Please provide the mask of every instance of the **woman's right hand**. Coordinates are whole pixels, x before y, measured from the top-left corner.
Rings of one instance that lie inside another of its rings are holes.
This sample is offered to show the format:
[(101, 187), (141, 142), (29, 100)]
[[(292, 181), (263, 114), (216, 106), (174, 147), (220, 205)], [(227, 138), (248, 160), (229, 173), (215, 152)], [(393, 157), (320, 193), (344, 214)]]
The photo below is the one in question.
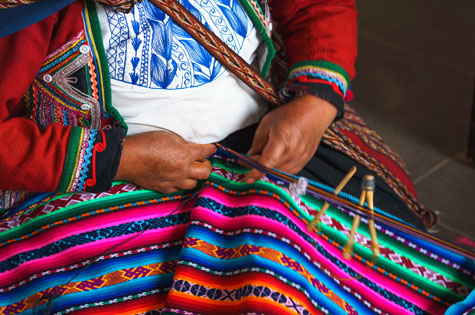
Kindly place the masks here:
[(162, 131), (154, 131), (126, 137), (124, 143), (121, 159), (115, 180), (127, 180), (145, 188), (165, 193), (173, 193), (180, 189), (193, 189), (197, 184), (197, 180), (208, 178), (211, 172), (211, 163), (205, 158), (216, 151), (216, 147), (212, 144), (199, 144), (188, 142), (175, 134)]

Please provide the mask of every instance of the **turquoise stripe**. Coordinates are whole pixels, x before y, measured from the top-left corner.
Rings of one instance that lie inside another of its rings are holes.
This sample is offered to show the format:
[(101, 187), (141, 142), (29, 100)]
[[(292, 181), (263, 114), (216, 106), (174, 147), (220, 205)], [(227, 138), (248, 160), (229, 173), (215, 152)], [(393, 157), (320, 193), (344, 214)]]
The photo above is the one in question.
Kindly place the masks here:
[[(131, 280), (123, 283), (107, 287), (60, 296), (51, 303), (51, 314), (62, 311), (70, 307), (79, 306), (83, 304), (100, 302), (110, 300), (121, 297), (161, 288), (166, 288), (170, 287), (173, 280), (173, 274), (167, 274), (165, 275), (151, 276), (149, 277)], [(46, 314), (46, 303), (36, 309), (36, 314)], [(27, 315), (33, 315), (32, 309), (20, 313), (18, 314)]]
[[(269, 248), (278, 248), (280, 252), (284, 253), (299, 263), (313, 275), (330, 289), (340, 296), (346, 301), (353, 301), (349, 303), (357, 309), (357, 305), (364, 307), (359, 300), (353, 297), (353, 295), (349, 294), (318, 268), (314, 265), (301, 253), (289, 244), (269, 236), (248, 233), (234, 236), (222, 236), (202, 227), (190, 226), (187, 235), (189, 237), (196, 237), (221, 248), (234, 248), (248, 244)], [(376, 294), (383, 296), (385, 290), (376, 284), (367, 285), (373, 281), (371, 279), (363, 277), (358, 281)], [(326, 255), (331, 255), (323, 247), (322, 249)], [(226, 262), (231, 261), (238, 258), (226, 259)], [(347, 263), (338, 260), (339, 263), (346, 265)], [(351, 266), (348, 266), (349, 271), (354, 271)], [(396, 295), (397, 297), (397, 292), (387, 291)], [(385, 299), (393, 301), (390, 297)], [(207, 261), (202, 262), (207, 266)], [(401, 302), (406, 301), (402, 297)], [(329, 262), (333, 265), (336, 262)], [(283, 276), (288, 276), (284, 272)], [(337, 268), (341, 269), (338, 265)]]
[(475, 290), (473, 290), (467, 297), (466, 299), (449, 307), (446, 312), (445, 315), (460, 315), (469, 310), (471, 307), (475, 306)]
[(100, 261), (91, 265), (86, 270), (84, 267), (62, 273), (56, 273), (40, 277), (29, 283), (9, 292), (1, 293), (0, 306), (5, 306), (16, 303), (36, 293), (62, 284), (66, 284), (70, 279), (79, 274), (73, 281), (76, 282), (90, 280), (115, 271), (120, 270), (139, 267), (154, 263), (158, 263), (177, 260), (182, 245), (178, 245), (178, 247), (172, 248), (163, 248), (156, 251), (136, 254), (128, 256), (124, 256), (116, 258), (110, 258), (104, 261)]
[[(297, 284), (302, 288), (320, 305), (329, 310), (331, 314), (348, 314), (336, 304), (330, 300), (322, 293), (297, 272), (283, 266), (279, 264), (255, 255), (236, 258), (224, 261), (221, 259), (209, 256), (197, 249), (191, 248), (186, 248), (182, 250), (181, 259), (187, 260), (198, 263), (208, 268), (223, 271), (239, 270), (244, 267), (250, 268), (253, 267), (262, 267), (271, 270), (289, 280), (289, 282)], [(358, 307), (360, 314), (373, 314), (362, 309), (363, 308)], [(352, 301), (354, 303), (354, 297)]]
[(330, 82), (335, 84), (339, 87), (341, 92), (345, 95), (346, 95), (347, 90), (343, 82), (337, 79), (327, 75), (324, 75), (310, 71), (297, 71), (292, 73), (292, 75), (290, 75), (288, 79), (290, 80), (299, 76), (305, 75), (306, 76), (310, 76), (318, 78), (323, 79)]

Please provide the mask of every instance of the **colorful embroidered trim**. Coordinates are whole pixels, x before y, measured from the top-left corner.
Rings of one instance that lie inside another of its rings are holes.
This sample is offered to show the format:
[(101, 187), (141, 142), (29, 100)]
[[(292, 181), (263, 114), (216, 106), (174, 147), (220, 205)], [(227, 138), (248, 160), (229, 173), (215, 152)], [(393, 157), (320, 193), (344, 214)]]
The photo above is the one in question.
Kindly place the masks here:
[(92, 153), (94, 146), (97, 130), (85, 129), (86, 128), (73, 127), (71, 130), (68, 148), (61, 178), (57, 190), (61, 192), (83, 191), (84, 187), (84, 183), (87, 177), (88, 168), (91, 163)]
[(340, 92), (339, 93), (344, 99), (350, 82), (346, 72), (337, 71), (334, 69), (338, 69), (337, 65), (331, 64), (331, 66), (329, 62), (319, 61), (313, 62), (304, 62), (293, 65), (289, 72), (288, 79), (291, 80), (296, 78), (300, 76), (308, 76), (314, 78), (322, 79), (338, 86)]
[(104, 131), (100, 130), (100, 132), (102, 136), (102, 143), (96, 143), (94, 146), (92, 158), (92, 178), (85, 181), (84, 186), (84, 192), (88, 186), (91, 187), (96, 185), (96, 156), (97, 152), (102, 152), (106, 149), (107, 145), (106, 137)]
[(97, 85), (97, 76), (89, 76), (90, 70), (88, 66), (92, 58), (89, 45), (83, 30), (71, 40), (47, 56), (39, 72), (25, 96), (27, 111), (26, 117), (34, 121), (43, 129), (53, 123), (99, 129), (101, 121), (101, 110), (97, 95), (90, 93), (92, 89), (87, 86), (82, 87), (82, 92), (77, 87), (72, 84), (83, 81), (76, 77), (76, 73), (80, 68), (85, 68), (86, 78), (86, 85), (93, 85)]
[(91, 80), (92, 84), (92, 91), (97, 92), (98, 100), (102, 107), (102, 113), (105, 117), (112, 118), (112, 127), (121, 127), (127, 131), (127, 126), (123, 118), (117, 110), (112, 105), (112, 99), (110, 85), (110, 76), (106, 56), (102, 39), (102, 35), (96, 11), (96, 6), (93, 1), (87, 1), (83, 11), (84, 23), (86, 30), (87, 39), (90, 44), (93, 58), (90, 62), (93, 64), (96, 76), (91, 76), (92, 80), (97, 77), (96, 81)]
[(87, 145), (82, 147), (79, 160), (81, 167), (80, 176), (76, 188), (78, 188), (78, 191), (85, 191), (86, 181), (87, 176), (88, 178), (89, 165), (92, 162), (91, 168), (95, 168), (95, 160), (90, 159), (93, 157), (93, 151), (95, 147), (96, 136), (97, 134), (97, 130), (90, 130), (88, 129), (85, 131), (89, 133), (88, 138)]

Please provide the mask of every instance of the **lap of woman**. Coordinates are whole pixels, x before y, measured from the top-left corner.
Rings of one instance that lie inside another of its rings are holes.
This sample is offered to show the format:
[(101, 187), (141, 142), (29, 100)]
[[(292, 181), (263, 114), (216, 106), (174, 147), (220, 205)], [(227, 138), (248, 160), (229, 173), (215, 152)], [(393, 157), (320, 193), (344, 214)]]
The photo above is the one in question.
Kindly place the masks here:
[(390, 228), (377, 224), (381, 256), (374, 260), (367, 225), (363, 222), (357, 233), (353, 256), (350, 260), (343, 259), (341, 252), (351, 228), (352, 215), (332, 206), (322, 218), (322, 223), (310, 233), (306, 228), (307, 223), (321, 206), (321, 201), (309, 196), (294, 200), (288, 189), (267, 178), (250, 185), (240, 182), (247, 170), (226, 157), (218, 155), (211, 158), (214, 167), (211, 177), (194, 190), (167, 195), (145, 190), (129, 183), (116, 183), (110, 191), (100, 194), (73, 194), (53, 195), (26, 209), (21, 209), (0, 222), (0, 314), (137, 314), (153, 311), (164, 314), (244, 314), (249, 313), (272, 314), (364, 314), (377, 313), (400, 314), (443, 314), (449, 306), (465, 299), (475, 286), (475, 267), (472, 261)]

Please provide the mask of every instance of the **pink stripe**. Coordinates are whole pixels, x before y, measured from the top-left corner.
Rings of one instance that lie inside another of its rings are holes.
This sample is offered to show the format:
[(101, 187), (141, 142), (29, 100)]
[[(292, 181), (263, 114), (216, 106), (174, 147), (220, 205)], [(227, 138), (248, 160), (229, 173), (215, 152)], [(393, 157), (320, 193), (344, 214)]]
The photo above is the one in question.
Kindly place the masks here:
[[(297, 234), (288, 228), (283, 224), (260, 216), (250, 215), (237, 218), (230, 218), (222, 216), (213, 211), (203, 208), (193, 210), (192, 216), (189, 220), (194, 220), (198, 219), (211, 224), (223, 230), (235, 230), (241, 228), (247, 228), (251, 226), (269, 231), (285, 237), (302, 247), (303, 252), (307, 252), (323, 265), (340, 278), (349, 278), (350, 276), (342, 271), (318, 252), (315, 248), (311, 246)], [(403, 296), (407, 300), (423, 309), (425, 309), (443, 314), (445, 308), (436, 302), (417, 293), (398, 282), (384, 276), (361, 263), (353, 258), (345, 263), (358, 272), (387, 290), (399, 296)], [(371, 301), (380, 308), (391, 313), (394, 311), (394, 307), (400, 307), (387, 299), (385, 304), (380, 297), (374, 300), (370, 298), (375, 296), (375, 292), (371, 290), (356, 280), (344, 282), (344, 283), (358, 292), (366, 291), (365, 298)], [(274, 199), (269, 196), (261, 196), (260, 201), (266, 208), (270, 208), (286, 216), (304, 232), (312, 237), (317, 237), (306, 232), (306, 226), (302, 221), (298, 219), (281, 203), (269, 202), (265, 199)], [(226, 205), (233, 205), (238, 204), (242, 206), (248, 201), (246, 196), (238, 197), (225, 195), (217, 189), (213, 192), (206, 195)], [(321, 239), (320, 243), (329, 253), (344, 262), (341, 251), (332, 245)], [(407, 313), (407, 310), (401, 308), (401, 313)], [(240, 204), (236, 199), (241, 199)], [(233, 198), (232, 202), (226, 202)], [(251, 203), (256, 205), (255, 200)]]
[[(218, 214), (205, 208), (196, 208), (193, 212), (191, 221), (196, 220), (202, 220), (220, 229), (227, 231), (251, 227), (271, 232), (285, 237), (295, 242), (299, 235), (290, 235), (288, 228), (285, 225), (269, 219), (253, 215), (248, 215), (237, 218), (229, 218)], [(345, 281), (344, 283), (349, 287), (360, 294), (366, 299), (370, 301), (374, 306), (383, 310), (398, 310), (397, 314), (412, 314), (391, 301), (380, 299), (370, 299), (376, 293), (357, 281)], [(351, 277), (335, 266), (322, 255), (314, 248), (310, 246), (305, 242), (297, 241), (298, 245), (302, 248), (302, 253), (307, 252), (317, 261), (328, 269), (335, 276), (339, 278), (349, 278)]]
[[(13, 269), (0, 274), (0, 287), (4, 287), (20, 281), (36, 273), (58, 268), (62, 266), (69, 266), (102, 254), (107, 250), (133, 237), (136, 233), (110, 239), (106, 239), (87, 244), (79, 245), (50, 256), (39, 259), (28, 261)], [(146, 231), (138, 237), (114, 249), (113, 252), (119, 252), (136, 248), (167, 242), (171, 240), (183, 240), (188, 224), (183, 224), (170, 227)]]
[[(27, 239), (9, 244), (0, 249), (0, 257), (4, 260), (23, 252), (34, 250), (71, 236), (86, 232), (136, 221), (166, 216), (179, 205), (182, 201), (175, 201), (140, 207), (135, 207), (126, 209), (122, 209), (88, 217), (84, 219), (72, 221), (71, 223), (63, 224), (56, 226)], [(191, 211), (193, 203), (188, 201), (185, 206), (175, 213), (181, 213)]]

